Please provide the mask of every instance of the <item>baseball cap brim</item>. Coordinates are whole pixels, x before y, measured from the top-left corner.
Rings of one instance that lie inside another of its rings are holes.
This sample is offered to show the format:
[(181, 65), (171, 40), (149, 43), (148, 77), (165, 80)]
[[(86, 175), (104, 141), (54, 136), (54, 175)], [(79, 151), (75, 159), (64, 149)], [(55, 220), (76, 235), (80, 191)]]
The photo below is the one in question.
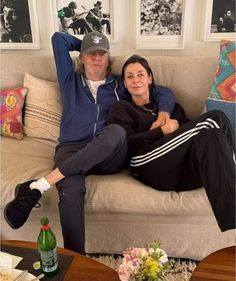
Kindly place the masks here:
[(109, 50), (105, 48), (98, 46), (91, 46), (91, 47), (86, 49), (81, 53), (90, 53), (96, 51), (103, 51), (109, 54)]

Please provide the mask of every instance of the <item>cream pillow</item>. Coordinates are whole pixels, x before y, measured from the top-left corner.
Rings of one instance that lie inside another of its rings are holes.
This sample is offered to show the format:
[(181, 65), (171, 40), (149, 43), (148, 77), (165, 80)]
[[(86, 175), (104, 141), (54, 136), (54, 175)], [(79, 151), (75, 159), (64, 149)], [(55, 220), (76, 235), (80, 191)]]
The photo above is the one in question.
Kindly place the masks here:
[(57, 141), (59, 134), (60, 125), (62, 108), (61, 101), (60, 91), (59, 86), (57, 83), (37, 78), (25, 72), (24, 83), (24, 87), (28, 87), (28, 92), (25, 104), (24, 126), (23, 129), (26, 136), (52, 140)]

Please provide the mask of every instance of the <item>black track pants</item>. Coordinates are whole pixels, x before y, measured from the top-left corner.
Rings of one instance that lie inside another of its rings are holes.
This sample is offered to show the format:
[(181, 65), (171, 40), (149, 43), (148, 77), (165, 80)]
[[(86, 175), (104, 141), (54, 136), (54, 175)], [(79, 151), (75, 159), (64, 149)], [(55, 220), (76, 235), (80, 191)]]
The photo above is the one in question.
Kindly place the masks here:
[(235, 142), (231, 125), (228, 119), (222, 111), (212, 111), (204, 114), (184, 125), (173, 133), (164, 138), (147, 148), (138, 155), (132, 157), (130, 163), (131, 168), (133, 175), (146, 184), (156, 189), (164, 191), (184, 191), (198, 188), (204, 186), (213, 211), (219, 226), (222, 231), (235, 228)]

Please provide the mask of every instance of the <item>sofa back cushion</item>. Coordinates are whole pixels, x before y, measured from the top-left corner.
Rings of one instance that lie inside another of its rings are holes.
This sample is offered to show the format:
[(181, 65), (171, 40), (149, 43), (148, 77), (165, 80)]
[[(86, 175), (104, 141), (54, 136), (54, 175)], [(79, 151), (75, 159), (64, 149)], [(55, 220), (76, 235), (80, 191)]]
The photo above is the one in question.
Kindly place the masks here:
[[(203, 111), (205, 99), (209, 95), (218, 59), (217, 57), (189, 57), (145, 56), (153, 70), (154, 74), (155, 83), (171, 88), (174, 92), (177, 100), (184, 108), (189, 118), (195, 117)], [(56, 69), (55, 68), (54, 58), (46, 56), (18, 55), (13, 55), (3, 54), (1, 57), (1, 65), (3, 70), (0, 79), (1, 87), (9, 87), (22, 85), (24, 77), (24, 73), (27, 72), (36, 77), (50, 81), (57, 81)], [(123, 64), (128, 57), (129, 56), (112, 56), (112, 72), (120, 75)], [(73, 57), (76, 62), (78, 58), (78, 55)]]
[(60, 92), (58, 83), (49, 81), (42, 79), (37, 78), (25, 72), (24, 82), (24, 86), (28, 88), (28, 93), (26, 99), (25, 105), (24, 126), (24, 132), (28, 137), (32, 137), (57, 141), (59, 134), (61, 118), (62, 109)]
[(27, 72), (36, 77), (47, 80), (57, 82), (57, 77), (54, 59), (52, 56), (41, 56), (31, 55), (23, 54), (25, 55), (17, 54), (1, 54), (0, 65), (1, 65), (0, 86), (1, 88), (5, 88), (22, 86), (24, 78), (25, 72)]

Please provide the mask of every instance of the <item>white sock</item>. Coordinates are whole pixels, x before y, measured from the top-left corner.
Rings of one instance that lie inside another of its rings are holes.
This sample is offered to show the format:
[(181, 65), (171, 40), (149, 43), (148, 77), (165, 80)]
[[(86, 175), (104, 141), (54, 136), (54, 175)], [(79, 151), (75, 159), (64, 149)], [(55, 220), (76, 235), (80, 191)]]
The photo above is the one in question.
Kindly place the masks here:
[(48, 182), (43, 176), (42, 178), (38, 179), (38, 180), (31, 183), (29, 187), (31, 188), (29, 189), (38, 189), (42, 194), (50, 188), (51, 188), (51, 186)]

